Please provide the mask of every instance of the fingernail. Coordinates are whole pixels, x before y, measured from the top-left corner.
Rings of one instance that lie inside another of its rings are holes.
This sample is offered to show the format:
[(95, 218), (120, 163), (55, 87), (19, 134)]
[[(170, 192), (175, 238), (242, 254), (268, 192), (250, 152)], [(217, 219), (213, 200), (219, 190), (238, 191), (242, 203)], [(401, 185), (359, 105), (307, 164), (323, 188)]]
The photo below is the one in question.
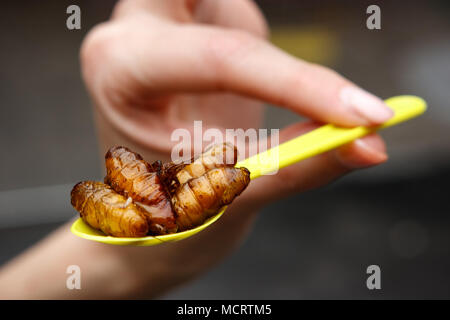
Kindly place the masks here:
[(354, 140), (353, 142), (337, 149), (336, 152), (337, 159), (346, 167), (350, 169), (354, 169), (365, 168), (385, 162), (389, 158), (385, 151), (384, 142), (372, 134), (361, 139)]
[(374, 144), (371, 143), (371, 140), (365, 139), (358, 139), (354, 141), (356, 145), (360, 148), (364, 149), (371, 157), (374, 162), (382, 162), (386, 161), (388, 157), (385, 151), (384, 150), (380, 150), (378, 146)]
[(345, 87), (341, 90), (340, 95), (341, 101), (353, 110), (359, 116), (364, 118), (370, 122), (376, 124), (380, 124), (386, 121), (391, 118), (394, 114), (392, 110), (388, 107), (385, 104), (382, 100), (375, 96), (357, 87), (348, 86), (350, 87)]

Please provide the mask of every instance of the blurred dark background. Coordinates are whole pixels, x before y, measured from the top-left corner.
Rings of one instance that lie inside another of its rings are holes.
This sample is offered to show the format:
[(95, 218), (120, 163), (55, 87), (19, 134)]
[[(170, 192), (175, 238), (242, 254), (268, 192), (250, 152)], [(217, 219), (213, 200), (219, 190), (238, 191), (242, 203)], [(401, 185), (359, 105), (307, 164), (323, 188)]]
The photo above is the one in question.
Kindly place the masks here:
[[(391, 159), (379, 167), (354, 173), (324, 188), (287, 199), (264, 209), (252, 232), (242, 247), (223, 263), (201, 278), (169, 294), (165, 298), (282, 298), (286, 299), (305, 298), (450, 298), (450, 205), (448, 201), (450, 173), (450, 3), (446, 1), (272, 1), (257, 1), (269, 21), (273, 42), (294, 55), (331, 67), (368, 90), (384, 98), (400, 94), (414, 94), (424, 97), (430, 105), (424, 116), (384, 132)], [(76, 214), (68, 202), (71, 185), (84, 178), (100, 179), (101, 169), (89, 99), (80, 78), (78, 52), (83, 37), (92, 26), (107, 19), (115, 1), (2, 1), (0, 12), (0, 153), (0, 264), (4, 263), (30, 246)], [(299, 119), (295, 114), (268, 106), (266, 127), (280, 128)], [(66, 9), (69, 4), (79, 4), (82, 12), (82, 30), (69, 32), (66, 27)], [(380, 265), (382, 274), (382, 290), (369, 291), (366, 287), (366, 267), (372, 264)], [(367, 7), (370, 3), (381, 6), (382, 30), (368, 30), (365, 25)]]

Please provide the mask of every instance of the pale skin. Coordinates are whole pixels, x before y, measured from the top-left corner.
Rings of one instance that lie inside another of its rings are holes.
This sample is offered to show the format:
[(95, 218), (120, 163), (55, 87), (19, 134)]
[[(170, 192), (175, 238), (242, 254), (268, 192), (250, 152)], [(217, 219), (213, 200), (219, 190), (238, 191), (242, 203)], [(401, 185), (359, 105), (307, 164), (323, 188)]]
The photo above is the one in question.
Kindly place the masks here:
[[(94, 102), (96, 123), (102, 154), (112, 145), (124, 145), (140, 153), (148, 160), (168, 160), (171, 149), (170, 133), (177, 128), (192, 129), (194, 120), (202, 120), (207, 127), (225, 128), (259, 128), (263, 115), (262, 100), (311, 118), (311, 122), (295, 124), (280, 131), (280, 140), (284, 141), (311, 130), (319, 122), (329, 122), (344, 126), (377, 125), (393, 115), (379, 99), (365, 92), (355, 93), (357, 86), (329, 69), (291, 57), (266, 41), (268, 31), (263, 16), (253, 2), (246, 0), (126, 0), (117, 4), (110, 20), (94, 28), (88, 35), (81, 48), (81, 61), (83, 77)], [(125, 247), (111, 246), (80, 239), (70, 233), (68, 223), (0, 269), (0, 298), (19, 299), (63, 299), (154, 298), (198, 276), (219, 262), (237, 247), (250, 230), (258, 211), (262, 206), (287, 196), (318, 187), (354, 170), (379, 164), (387, 160), (384, 142), (378, 135), (373, 134), (331, 152), (315, 157), (279, 171), (277, 175), (263, 177), (252, 182), (248, 188), (230, 207), (220, 220), (199, 234), (183, 241), (151, 247)], [(82, 290), (68, 290), (66, 286), (68, 265), (79, 265), (82, 273)]]

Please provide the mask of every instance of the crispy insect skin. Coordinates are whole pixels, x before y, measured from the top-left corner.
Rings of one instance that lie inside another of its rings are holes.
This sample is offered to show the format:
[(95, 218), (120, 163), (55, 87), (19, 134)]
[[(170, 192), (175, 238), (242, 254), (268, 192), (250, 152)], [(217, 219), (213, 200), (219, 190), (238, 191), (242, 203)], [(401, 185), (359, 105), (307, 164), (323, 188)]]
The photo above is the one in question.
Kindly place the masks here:
[(105, 183), (109, 184), (115, 191), (127, 197), (131, 197), (136, 203), (145, 209), (151, 233), (158, 234), (172, 233), (177, 231), (177, 226), (175, 220), (175, 216), (171, 208), (170, 200), (163, 185), (160, 180), (159, 171), (161, 165), (157, 163), (153, 166), (149, 164), (138, 154), (125, 147), (113, 147), (105, 154), (105, 161), (107, 173), (105, 179)]
[(181, 185), (191, 179), (200, 177), (208, 171), (212, 169), (223, 167), (234, 167), (237, 161), (238, 152), (236, 147), (229, 143), (218, 144), (213, 145), (207, 149), (196, 159), (191, 159), (190, 164), (180, 163), (172, 163), (174, 162), (167, 163), (162, 166), (162, 172), (161, 179), (169, 194), (174, 194), (176, 189)]
[(233, 145), (225, 143), (211, 147), (190, 164), (180, 163), (168, 163), (163, 165), (158, 161), (151, 165), (146, 162), (139, 154), (135, 153), (124, 147), (112, 147), (105, 156), (107, 174), (104, 183), (87, 181), (77, 184), (71, 192), (72, 204), (80, 213), (84, 221), (93, 227), (113, 236), (122, 236), (139, 237), (148, 234), (163, 234), (190, 229), (201, 224), (207, 219), (218, 212), (220, 208), (231, 203), (247, 186), (250, 181), (250, 172), (245, 168), (234, 168), (237, 158), (237, 150)]
[(85, 181), (75, 185), (71, 192), (71, 202), (73, 206), (80, 214), (82, 219), (88, 224), (94, 228), (101, 230), (106, 234), (117, 237), (140, 237), (145, 236), (148, 232), (148, 224), (143, 210), (138, 207), (121, 195), (117, 193), (109, 186), (101, 182)]
[(231, 203), (235, 197), (239, 195), (246, 187), (249, 183), (249, 171), (244, 168), (237, 169), (233, 167), (236, 164), (238, 155), (236, 147), (229, 143), (214, 145), (206, 150), (196, 159), (189, 164), (180, 164), (168, 163), (163, 166), (162, 180), (166, 187), (172, 202), (172, 207), (176, 214), (177, 218), (177, 222), (179, 230), (186, 230), (202, 224), (205, 220), (215, 214), (223, 206)]
[(196, 160), (180, 169), (176, 174), (179, 184), (182, 184), (186, 182), (190, 179), (199, 177), (206, 173), (209, 170), (222, 167), (233, 167), (236, 163), (238, 154), (237, 152), (237, 148), (229, 143), (224, 143), (212, 146), (203, 152)]
[(127, 197), (131, 197), (135, 200), (150, 205), (166, 200), (167, 196), (165, 194), (163, 186), (160, 184), (158, 175), (152, 166), (145, 161), (141, 156), (125, 147), (113, 147), (105, 154), (105, 162), (107, 174), (105, 178), (105, 183), (109, 184), (113, 189)]
[(245, 168), (221, 167), (208, 171), (199, 177), (191, 179), (181, 185), (177, 188), (172, 196), (172, 207), (177, 216), (177, 222), (179, 230), (186, 230), (202, 224), (208, 218), (217, 212), (221, 207), (229, 204), (246, 188), (250, 181), (250, 172)]

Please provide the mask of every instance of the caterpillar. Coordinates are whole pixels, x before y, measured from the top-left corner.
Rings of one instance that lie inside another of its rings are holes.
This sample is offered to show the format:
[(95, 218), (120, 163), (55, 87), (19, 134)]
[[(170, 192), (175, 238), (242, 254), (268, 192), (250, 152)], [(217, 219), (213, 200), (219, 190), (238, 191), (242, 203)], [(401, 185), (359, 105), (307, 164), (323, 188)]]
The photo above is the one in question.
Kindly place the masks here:
[(205, 173), (209, 170), (221, 167), (232, 167), (236, 164), (237, 158), (237, 148), (229, 143), (224, 143), (220, 144), (213, 145), (209, 148), (202, 154), (196, 159), (191, 163), (184, 166), (178, 169), (176, 173), (176, 178), (179, 184), (182, 184), (186, 182), (190, 179), (199, 177)]
[(249, 183), (250, 179), (250, 172), (245, 168), (220, 167), (208, 171), (204, 174), (196, 178), (189, 179), (178, 187), (171, 198), (172, 203), (172, 207), (177, 217), (177, 225), (181, 231), (200, 225), (208, 218), (217, 213), (220, 208), (231, 203), (246, 187)]
[(149, 231), (147, 222), (144, 211), (138, 207), (126, 198), (114, 191), (110, 186), (100, 182), (90, 181), (84, 181), (75, 185), (71, 192), (71, 203), (75, 209), (79, 212), (83, 220), (92, 227), (100, 230), (107, 234), (119, 237), (138, 237), (145, 236)]
[(190, 163), (170, 163), (163, 164), (159, 161), (149, 164), (138, 154), (125, 147), (112, 147), (105, 155), (106, 176), (103, 183), (97, 182), (82, 182), (76, 185), (71, 194), (71, 202), (75, 209), (80, 212), (81, 217), (87, 224), (110, 235), (120, 237), (140, 237), (143, 232), (154, 235), (158, 235), (187, 230), (197, 226), (219, 211), (221, 207), (229, 204), (246, 188), (250, 181), (250, 172), (245, 168), (234, 168), (237, 158), (237, 149), (230, 144), (226, 144), (212, 146)]
[(175, 221), (175, 216), (171, 208), (170, 200), (160, 180), (157, 170), (159, 166), (158, 163), (151, 165), (146, 162), (141, 156), (125, 147), (112, 147), (105, 155), (106, 176), (104, 181), (112, 187), (117, 192), (127, 197), (131, 197), (136, 204), (145, 209), (145, 213), (149, 226), (150, 231), (155, 234), (163, 234), (172, 233), (177, 231), (177, 225)]

